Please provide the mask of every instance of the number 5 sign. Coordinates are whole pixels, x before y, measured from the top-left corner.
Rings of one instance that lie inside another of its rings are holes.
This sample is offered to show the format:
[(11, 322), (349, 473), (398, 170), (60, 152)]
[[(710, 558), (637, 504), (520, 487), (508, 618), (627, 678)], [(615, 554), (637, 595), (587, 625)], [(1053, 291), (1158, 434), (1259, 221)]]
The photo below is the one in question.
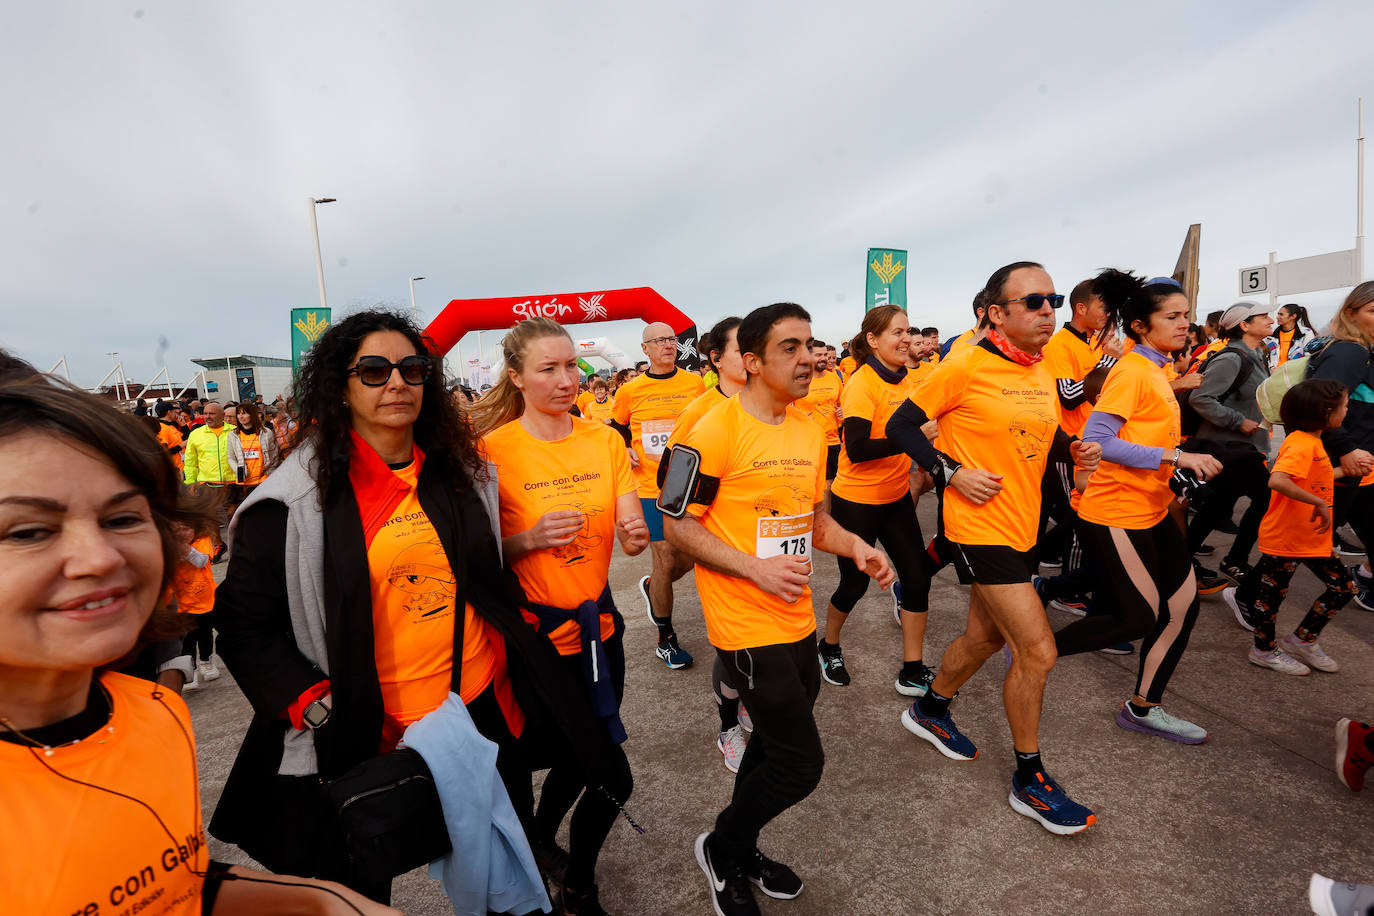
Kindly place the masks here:
[(1268, 269), (1264, 266), (1241, 269), (1240, 274), (1240, 295), (1246, 295), (1266, 292), (1268, 288)]

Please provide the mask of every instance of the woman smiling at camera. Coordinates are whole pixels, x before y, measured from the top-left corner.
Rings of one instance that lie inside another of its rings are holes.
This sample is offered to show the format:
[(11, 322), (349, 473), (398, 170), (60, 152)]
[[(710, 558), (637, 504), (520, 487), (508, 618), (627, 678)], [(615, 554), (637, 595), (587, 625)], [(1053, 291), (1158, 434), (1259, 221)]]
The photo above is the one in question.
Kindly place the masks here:
[(188, 709), (175, 691), (109, 670), (167, 627), (154, 607), (182, 551), (173, 526), (198, 522), (200, 513), (182, 503), (178, 476), (161, 445), (136, 421), (93, 397), (36, 376), (0, 384), (0, 810), (4, 811), (0, 840), (0, 910), (22, 914), (136, 912), (148, 916), (293, 912), (395, 914), (337, 885), (274, 876), (210, 862), (202, 827), (195, 749)]

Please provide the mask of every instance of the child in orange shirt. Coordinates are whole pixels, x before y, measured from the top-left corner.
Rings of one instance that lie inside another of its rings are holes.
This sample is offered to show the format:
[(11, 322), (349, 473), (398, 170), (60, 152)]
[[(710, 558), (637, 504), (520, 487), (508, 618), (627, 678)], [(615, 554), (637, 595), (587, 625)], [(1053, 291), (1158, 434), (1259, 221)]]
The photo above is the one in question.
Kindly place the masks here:
[[(1344, 386), (1330, 379), (1307, 379), (1292, 387), (1280, 403), (1280, 415), (1287, 434), (1272, 468), (1268, 486), (1275, 492), (1259, 529), (1260, 560), (1238, 588), (1227, 588), (1223, 595), (1243, 627), (1254, 632), (1254, 644), (1249, 653), (1250, 662), (1289, 675), (1309, 675), (1311, 668), (1327, 672), (1339, 671), (1339, 665), (1316, 644), (1324, 625), (1355, 595), (1356, 586), (1349, 571), (1333, 554), (1330, 536), (1334, 478), (1342, 474), (1340, 467), (1333, 467), (1320, 438), (1322, 430), (1340, 427), (1347, 411), (1348, 393)], [(1299, 563), (1307, 566), (1326, 586), (1295, 632), (1275, 640), (1275, 618)]]
[(179, 525), (179, 533), (187, 549), (173, 572), (171, 588), (176, 601), (176, 609), (179, 613), (194, 615), (195, 627), (184, 639), (183, 652), (190, 656), (194, 674), (192, 680), (182, 689), (192, 689), (201, 686), (201, 680), (215, 680), (221, 675), (213, 661), (214, 637), (210, 613), (213, 609), (216, 589), (211, 563), (215, 548), (209, 532), (196, 532)]

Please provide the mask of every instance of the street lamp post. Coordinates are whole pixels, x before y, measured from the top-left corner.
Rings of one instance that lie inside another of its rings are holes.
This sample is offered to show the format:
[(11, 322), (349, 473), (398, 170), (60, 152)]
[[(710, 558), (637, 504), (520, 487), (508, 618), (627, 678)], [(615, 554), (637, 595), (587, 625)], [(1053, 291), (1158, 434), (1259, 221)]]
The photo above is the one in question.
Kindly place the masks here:
[(417, 310), (416, 305), (414, 285), (416, 281), (420, 281), (426, 278), (422, 276), (418, 276), (410, 278), (410, 295), (412, 307), (411, 319), (413, 323), (417, 322)]
[(309, 197), (310, 205), (310, 213), (315, 252), (321, 309), (328, 309), (327, 304), (320, 246), (316, 214), (316, 204), (335, 202), (334, 198), (318, 198)]

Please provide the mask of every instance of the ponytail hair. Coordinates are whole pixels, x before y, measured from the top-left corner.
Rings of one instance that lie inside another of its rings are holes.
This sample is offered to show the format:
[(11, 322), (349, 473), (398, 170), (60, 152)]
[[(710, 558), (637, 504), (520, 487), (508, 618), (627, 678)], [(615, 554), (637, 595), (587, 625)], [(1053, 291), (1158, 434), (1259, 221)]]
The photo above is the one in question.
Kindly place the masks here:
[(1281, 307), (1288, 310), (1295, 318), (1295, 329), (1301, 334), (1301, 329), (1305, 326), (1310, 334), (1315, 335), (1317, 333), (1311, 322), (1305, 307), (1296, 303), (1288, 303)]
[(718, 355), (724, 351), (726, 339), (732, 331), (737, 331), (742, 321), (740, 317), (730, 316), (719, 320), (707, 334), (702, 350), (706, 356), (706, 360), (712, 370), (719, 372)]
[(880, 335), (888, 329), (897, 313), (905, 314), (905, 310), (897, 305), (882, 305), (874, 308), (866, 312), (858, 334), (854, 335), (850, 341), (850, 352), (856, 363), (856, 368), (862, 366), (873, 355), (873, 351), (867, 340), (867, 334)]
[(522, 372), (529, 345), (535, 340), (560, 336), (572, 341), (568, 331), (554, 320), (542, 316), (518, 322), (502, 339), (503, 370), (500, 380), (469, 411), (476, 437), (480, 438), (495, 429), (521, 417), (526, 409), (523, 394), (511, 379), (511, 371)]
[(1103, 301), (1108, 321), (1095, 337), (1099, 341), (1120, 329), (1133, 341), (1140, 344), (1142, 337), (1132, 326), (1137, 320), (1148, 326), (1150, 317), (1168, 297), (1184, 293), (1178, 281), (1166, 277), (1146, 279), (1128, 271), (1108, 268), (1101, 271), (1092, 280), (1092, 292)]

